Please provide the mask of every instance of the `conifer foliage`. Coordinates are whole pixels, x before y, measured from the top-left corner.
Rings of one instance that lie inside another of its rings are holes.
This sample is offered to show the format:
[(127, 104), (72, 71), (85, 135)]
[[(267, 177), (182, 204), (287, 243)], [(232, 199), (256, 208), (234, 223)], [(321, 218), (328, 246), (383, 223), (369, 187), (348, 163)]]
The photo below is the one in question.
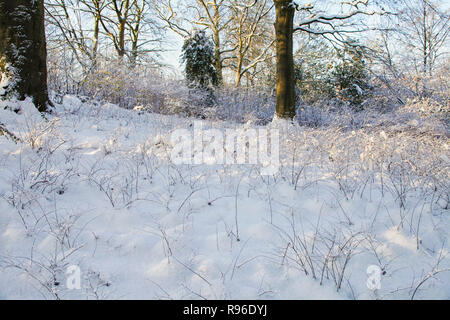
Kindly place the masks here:
[(214, 45), (210, 38), (206, 35), (205, 31), (201, 30), (194, 33), (192, 37), (186, 39), (182, 48), (182, 61), (185, 65), (185, 76), (189, 86), (194, 88), (205, 89), (212, 86), (216, 86), (218, 82), (217, 72), (214, 66)]
[(338, 56), (341, 58), (341, 62), (336, 67), (333, 72), (333, 80), (337, 97), (341, 100), (347, 102), (356, 110), (363, 110), (363, 101), (369, 97), (371, 89), (369, 82), (369, 76), (367, 72), (366, 62), (367, 54), (362, 47), (356, 45), (354, 46), (347, 46), (338, 52)]

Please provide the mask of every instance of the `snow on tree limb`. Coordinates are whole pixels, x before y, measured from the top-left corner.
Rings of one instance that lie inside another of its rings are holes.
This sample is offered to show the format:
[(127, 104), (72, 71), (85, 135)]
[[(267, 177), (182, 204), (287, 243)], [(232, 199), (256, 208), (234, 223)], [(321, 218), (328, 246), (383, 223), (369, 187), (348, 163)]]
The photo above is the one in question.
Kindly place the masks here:
[[(347, 20), (355, 16), (360, 15), (365, 15), (369, 16), (391, 14), (383, 9), (380, 11), (367, 11), (360, 8), (361, 5), (367, 7), (369, 0), (356, 0), (354, 1), (344, 1), (340, 3), (343, 5), (348, 5), (354, 7), (351, 11), (341, 14), (326, 14), (322, 12), (318, 11), (314, 12), (315, 5), (308, 3), (302, 6), (301, 6), (293, 1), (291, 5), (295, 6), (296, 10), (305, 12), (309, 13), (309, 17), (299, 22), (294, 28), (294, 32), (299, 31), (306, 31), (312, 33), (318, 34), (329, 33), (335, 33), (340, 32), (333, 27), (332, 22), (337, 21), (342, 21)], [(330, 25), (334, 29), (329, 31), (318, 30), (314, 30), (310, 28), (310, 24), (317, 24)]]

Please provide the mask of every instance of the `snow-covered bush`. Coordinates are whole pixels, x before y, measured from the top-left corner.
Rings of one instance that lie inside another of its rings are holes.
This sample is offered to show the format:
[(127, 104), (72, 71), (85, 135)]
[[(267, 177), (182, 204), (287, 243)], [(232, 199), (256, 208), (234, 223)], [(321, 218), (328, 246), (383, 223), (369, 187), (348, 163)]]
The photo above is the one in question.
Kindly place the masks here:
[(260, 124), (267, 124), (272, 120), (275, 110), (275, 98), (271, 93), (271, 91), (263, 88), (248, 89), (244, 88), (222, 88), (215, 91), (215, 103), (214, 110), (211, 111), (212, 119), (229, 120), (241, 123), (245, 123), (250, 120)]
[(428, 98), (415, 98), (411, 100), (408, 100), (405, 106), (400, 111), (406, 112), (410, 112), (415, 113), (422, 117), (434, 117), (442, 119), (448, 121), (450, 120), (450, 106), (442, 104), (432, 99)]

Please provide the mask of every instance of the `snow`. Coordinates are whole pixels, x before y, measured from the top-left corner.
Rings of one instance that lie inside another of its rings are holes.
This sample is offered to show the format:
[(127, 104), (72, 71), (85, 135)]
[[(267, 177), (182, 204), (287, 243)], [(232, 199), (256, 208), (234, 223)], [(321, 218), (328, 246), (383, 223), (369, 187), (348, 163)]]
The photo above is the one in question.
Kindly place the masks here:
[(6, 95), (7, 93), (8, 88), (13, 87), (14, 87), (16, 79), (12, 76), (16, 74), (15, 68), (10, 65), (12, 64), (8, 63), (7, 62), (4, 66), (4, 68), (6, 72), (1, 72), (0, 75), (0, 96), (2, 97)]
[[(44, 119), (35, 109), (30, 100), (14, 103), (21, 111), (17, 114), (0, 106), (0, 117), (7, 128), (22, 140), (18, 144), (0, 136), (0, 299), (53, 299), (409, 299), (419, 282), (433, 270), (448, 268), (449, 213), (443, 203), (448, 192), (448, 150), (443, 147), (438, 155), (429, 154), (425, 159), (440, 161), (444, 176), (440, 178), (444, 189), (439, 195), (425, 188), (427, 181), (415, 181), (415, 187), (405, 190), (405, 207), (401, 207), (393, 186), (386, 182), (382, 190), (377, 172), (370, 176), (379, 161), (378, 152), (387, 152), (395, 147), (395, 136), (385, 127), (374, 133), (329, 131), (302, 127), (277, 117), (269, 126), (280, 130), (282, 144), (280, 152), (281, 166), (279, 172), (271, 176), (261, 175), (259, 165), (212, 165), (200, 164), (176, 165), (170, 160), (171, 134), (176, 129), (186, 129), (193, 133), (195, 120), (143, 112), (142, 108), (127, 111), (112, 104), (95, 105), (83, 102), (78, 97), (66, 96), (53, 114)], [(450, 273), (442, 272), (425, 282), (416, 293), (415, 299), (450, 299)], [(384, 271), (380, 290), (372, 291), (366, 286), (368, 268), (372, 264)], [(204, 120), (203, 127), (223, 130), (230, 127), (244, 130), (261, 128), (250, 122), (243, 124)], [(67, 270), (72, 265), (81, 269), (81, 289), (68, 289)], [(410, 150), (408, 145), (395, 151), (403, 156)]]

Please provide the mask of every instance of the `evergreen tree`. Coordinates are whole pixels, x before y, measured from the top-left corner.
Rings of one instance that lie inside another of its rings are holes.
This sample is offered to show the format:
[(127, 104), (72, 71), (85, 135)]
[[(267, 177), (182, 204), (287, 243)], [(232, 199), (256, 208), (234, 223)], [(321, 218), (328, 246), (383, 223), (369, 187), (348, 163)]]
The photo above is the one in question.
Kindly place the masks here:
[(351, 106), (357, 110), (361, 110), (363, 101), (370, 95), (371, 87), (369, 83), (369, 78), (366, 67), (366, 60), (367, 54), (362, 47), (355, 45), (347, 45), (344, 49), (337, 53), (340, 58), (340, 62), (333, 71), (333, 79), (336, 95), (340, 100), (348, 102)]
[(210, 38), (206, 36), (205, 31), (198, 31), (191, 37), (186, 39), (182, 48), (182, 62), (185, 63), (185, 75), (189, 87), (195, 88), (206, 89), (212, 86), (216, 86), (218, 83), (217, 73), (214, 64), (215, 64), (214, 55), (214, 45)]
[(299, 49), (295, 54), (295, 78), (302, 100), (308, 103), (313, 103), (321, 100), (335, 97), (334, 90), (334, 86), (332, 79), (331, 71), (336, 55), (336, 51), (324, 40), (318, 37), (303, 41)]

